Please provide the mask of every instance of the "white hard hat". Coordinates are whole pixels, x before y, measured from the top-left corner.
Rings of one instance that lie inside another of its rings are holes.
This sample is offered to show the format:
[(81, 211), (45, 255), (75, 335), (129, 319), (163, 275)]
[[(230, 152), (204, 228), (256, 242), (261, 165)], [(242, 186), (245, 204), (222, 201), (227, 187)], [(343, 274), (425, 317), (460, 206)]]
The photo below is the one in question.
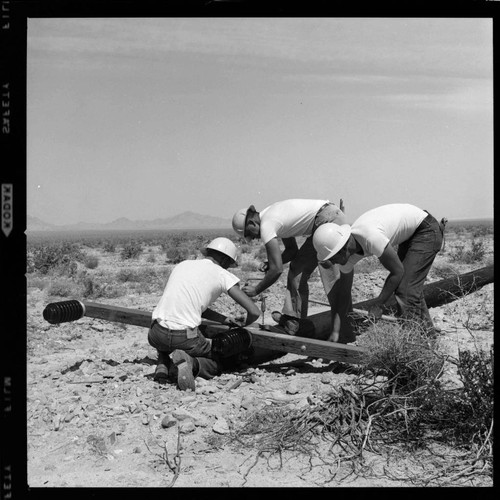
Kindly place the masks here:
[(206, 255), (206, 251), (209, 249), (215, 250), (224, 254), (232, 259), (233, 263), (230, 267), (237, 267), (236, 257), (237, 259), (237, 249), (234, 243), (230, 239), (223, 237), (219, 237), (214, 239), (204, 248), (201, 251), (203, 255)]
[(333, 223), (325, 223), (317, 228), (313, 236), (313, 244), (317, 254), (318, 261), (326, 261), (332, 257), (341, 250), (351, 235), (351, 228), (349, 224), (340, 225)]
[(242, 208), (235, 213), (232, 220), (232, 225), (233, 229), (239, 236), (244, 237), (244, 234), (246, 222), (247, 208)]
[(235, 232), (241, 237), (245, 237), (245, 231), (246, 223), (248, 215), (256, 212), (254, 205), (250, 205), (250, 207), (241, 209), (236, 212), (233, 217), (232, 222), (232, 226)]

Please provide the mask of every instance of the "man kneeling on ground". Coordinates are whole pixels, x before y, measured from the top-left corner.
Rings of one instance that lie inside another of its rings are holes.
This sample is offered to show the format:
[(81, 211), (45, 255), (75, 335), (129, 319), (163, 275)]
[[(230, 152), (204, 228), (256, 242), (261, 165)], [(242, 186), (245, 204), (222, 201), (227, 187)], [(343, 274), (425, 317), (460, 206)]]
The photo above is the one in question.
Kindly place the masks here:
[[(255, 322), (261, 314), (254, 301), (239, 288), (239, 278), (228, 271), (228, 267), (236, 267), (236, 248), (233, 242), (226, 238), (220, 237), (214, 239), (201, 251), (205, 258), (198, 260), (185, 260), (173, 268), (161, 298), (152, 315), (152, 324), (148, 334), (148, 343), (158, 351), (158, 362), (154, 377), (157, 382), (164, 384), (168, 380), (176, 380), (180, 390), (195, 389), (195, 377), (212, 378), (221, 373), (221, 364), (212, 352), (212, 340), (203, 336), (199, 329), (203, 318), (218, 321), (225, 317), (207, 308), (224, 292), (247, 311), (245, 326)], [(226, 324), (232, 325), (232, 318), (226, 318)]]

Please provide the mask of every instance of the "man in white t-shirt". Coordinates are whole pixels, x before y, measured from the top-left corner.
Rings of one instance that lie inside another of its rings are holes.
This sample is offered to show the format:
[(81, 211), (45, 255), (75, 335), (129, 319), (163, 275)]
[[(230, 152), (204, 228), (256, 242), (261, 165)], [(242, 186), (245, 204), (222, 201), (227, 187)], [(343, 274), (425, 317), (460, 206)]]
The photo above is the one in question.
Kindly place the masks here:
[[(233, 228), (237, 234), (249, 240), (260, 238), (266, 247), (267, 260), (259, 270), (267, 272), (263, 279), (254, 286), (247, 285), (242, 288), (251, 297), (258, 295), (275, 283), (283, 272), (283, 265), (290, 262), (285, 299), (282, 314), (273, 315), (285, 329), (288, 334), (295, 335), (299, 327), (299, 318), (306, 318), (308, 312), (309, 278), (318, 265), (317, 257), (312, 242), (312, 237), (317, 228), (329, 221), (344, 225), (346, 218), (341, 209), (328, 200), (302, 199), (291, 199), (277, 202), (257, 213), (253, 205), (240, 210), (234, 214), (232, 222)], [(338, 265), (319, 268), (324, 288), (332, 310), (332, 331), (342, 323), (345, 327), (345, 337), (354, 340), (347, 322), (340, 323), (336, 311), (342, 308), (339, 303), (340, 298), (336, 292), (337, 288), (335, 284), (339, 277)], [(307, 237), (302, 246), (298, 248), (296, 237)], [(278, 239), (282, 240), (285, 249), (281, 252)]]
[(400, 315), (408, 319), (417, 320), (425, 329), (428, 334), (434, 335), (436, 331), (426, 305), (423, 293), (424, 283), (435, 257), (441, 248), (443, 239), (443, 229), (436, 219), (426, 211), (410, 204), (389, 204), (368, 211), (360, 216), (352, 225), (325, 224), (315, 232), (313, 242), (320, 262), (324, 261), (340, 265), (341, 276), (339, 280), (343, 289), (351, 293), (351, 286), (345, 286), (344, 277), (352, 273), (356, 263), (363, 258), (372, 255), (376, 256), (389, 273), (384, 285), (374, 305), (370, 306), (369, 313), (376, 318), (380, 318), (384, 304), (395, 294)]
[(198, 260), (185, 260), (174, 267), (170, 275), (162, 296), (152, 315), (152, 324), (148, 334), (148, 343), (158, 350), (158, 364), (153, 378), (161, 384), (175, 377), (181, 390), (195, 389), (194, 377), (212, 378), (220, 373), (221, 369), (220, 363), (212, 351), (212, 340), (203, 336), (199, 328), (203, 318), (229, 324), (233, 320), (208, 309), (222, 293), (226, 293), (247, 311), (247, 315), (245, 325), (253, 323), (260, 315), (260, 310), (255, 304), (239, 287), (239, 278), (226, 270), (236, 266), (236, 248), (233, 242), (226, 238), (215, 238), (202, 251), (206, 258)]

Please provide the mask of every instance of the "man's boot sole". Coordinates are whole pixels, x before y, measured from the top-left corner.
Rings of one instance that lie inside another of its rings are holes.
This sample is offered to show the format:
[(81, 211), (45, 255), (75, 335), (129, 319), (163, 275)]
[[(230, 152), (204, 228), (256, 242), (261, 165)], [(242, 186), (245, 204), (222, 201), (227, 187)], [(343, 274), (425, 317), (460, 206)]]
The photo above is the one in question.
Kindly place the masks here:
[(177, 350), (172, 353), (171, 358), (173, 362), (177, 368), (177, 384), (180, 390), (183, 391), (190, 390), (195, 391), (195, 381), (192, 368), (192, 363), (190, 358), (183, 351)]

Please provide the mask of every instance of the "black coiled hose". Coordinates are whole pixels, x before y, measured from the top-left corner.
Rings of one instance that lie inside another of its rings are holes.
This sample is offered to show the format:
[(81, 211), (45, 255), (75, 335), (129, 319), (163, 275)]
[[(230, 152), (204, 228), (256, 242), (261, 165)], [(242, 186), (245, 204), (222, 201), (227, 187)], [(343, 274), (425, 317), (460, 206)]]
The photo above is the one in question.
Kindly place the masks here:
[(242, 328), (234, 328), (225, 332), (221, 332), (212, 339), (212, 352), (222, 358), (226, 358), (244, 351), (250, 347), (252, 340), (251, 334), (246, 330)]
[(85, 307), (79, 300), (69, 300), (55, 303), (49, 303), (45, 308), (43, 312), (43, 318), (50, 323), (55, 324), (77, 320), (84, 316), (85, 312)]

